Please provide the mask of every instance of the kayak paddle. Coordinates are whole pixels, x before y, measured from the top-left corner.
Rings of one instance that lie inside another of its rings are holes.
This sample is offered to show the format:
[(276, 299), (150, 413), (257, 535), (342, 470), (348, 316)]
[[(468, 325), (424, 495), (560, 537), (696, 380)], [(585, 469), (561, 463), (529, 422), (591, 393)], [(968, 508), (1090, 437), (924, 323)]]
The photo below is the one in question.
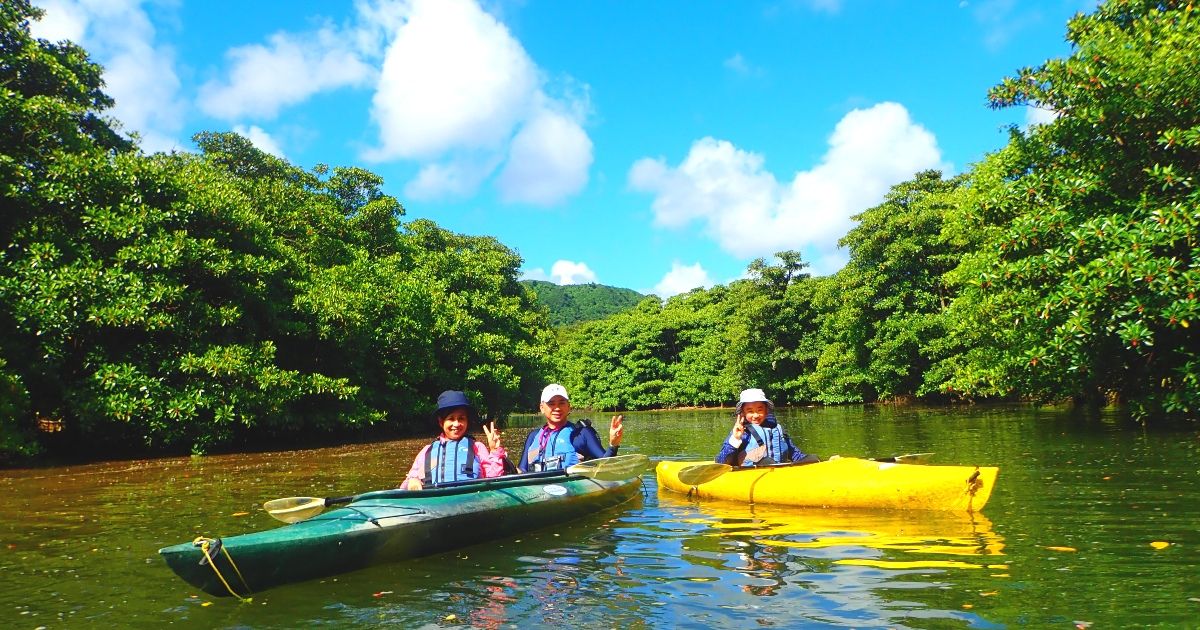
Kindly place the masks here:
[[(620, 481), (636, 477), (649, 467), (649, 458), (642, 454), (628, 454), (585, 461), (563, 470), (554, 470), (446, 483), (430, 486), (427, 490), (437, 490), (503, 481), (517, 481), (522, 479), (547, 478), (562, 476), (581, 476), (600, 481)], [(286, 523), (293, 523), (318, 515), (327, 507), (346, 504), (369, 498), (394, 498), (418, 491), (396, 490), (382, 490), (340, 497), (290, 497), (271, 500), (264, 503), (263, 509), (273, 517)]]
[(681, 483), (691, 486), (697, 486), (712, 480), (732, 470), (732, 466), (715, 462), (688, 466), (681, 469), (678, 474), (678, 478)]
[[(715, 462), (687, 466), (679, 470), (677, 477), (682, 485), (697, 486), (715, 479), (733, 470), (732, 466)], [(915, 453), (883, 458), (875, 458), (870, 461), (887, 463), (916, 464), (927, 463), (934, 453)], [(758, 467), (746, 467), (745, 470), (752, 470)], [(781, 464), (787, 466), (792, 464)], [(769, 468), (774, 466), (762, 467)]]

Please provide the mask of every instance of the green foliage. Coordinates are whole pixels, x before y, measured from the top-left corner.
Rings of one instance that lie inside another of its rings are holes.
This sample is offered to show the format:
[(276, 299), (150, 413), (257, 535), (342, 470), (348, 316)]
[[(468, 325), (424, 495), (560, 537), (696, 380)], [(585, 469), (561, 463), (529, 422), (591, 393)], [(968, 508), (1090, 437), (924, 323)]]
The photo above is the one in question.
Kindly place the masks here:
[(1069, 23), (1068, 38), (1076, 47), (1072, 56), (1023, 71), (992, 89), (993, 106), (1031, 104), (1057, 112), (1054, 122), (1014, 134), (1010, 146), (983, 164), (976, 206), (962, 208), (958, 230), (980, 229), (983, 243), (956, 274), (963, 287), (962, 312), (969, 327), (983, 333), (983, 345), (947, 383), (962, 392), (986, 394), (1016, 392), (1047, 398), (1070, 396), (1085, 400), (1128, 399), (1139, 411), (1193, 412), (1200, 409), (1197, 387), (1200, 341), (1192, 325), (1200, 308), (1195, 296), (1200, 283), (1196, 176), (1200, 159), (1200, 76), (1188, 70), (1200, 55), (1200, 26), (1192, 3), (1113, 1)]
[(558, 285), (550, 282), (534, 280), (524, 280), (520, 282), (535, 293), (538, 302), (548, 310), (551, 326), (559, 327), (596, 320), (618, 313), (630, 310), (647, 297), (633, 290), (591, 283), (576, 285)]
[(963, 252), (942, 236), (943, 218), (948, 209), (954, 207), (957, 181), (945, 181), (937, 171), (925, 171), (891, 189), (883, 203), (856, 216), (858, 223), (839, 243), (850, 251), (850, 262), (833, 277), (836, 288), (821, 295), (821, 335), (827, 344), (821, 363), (813, 374), (813, 397), (823, 402), (854, 402), (912, 396), (926, 393), (922, 378), (936, 358), (938, 345), (948, 336), (942, 314), (953, 296), (941, 277), (956, 266)]
[(132, 151), (96, 114), (111, 102), (100, 91), (100, 72), (77, 47), (36, 42), (28, 36), (27, 20), (37, 14), (26, 2), (4, 4), (0, 46), (0, 183), (12, 210), (3, 215), (0, 286), (0, 451), (19, 454), (37, 447), (28, 441), (38, 415), (63, 422), (55, 448), (204, 451), (233, 444), (340, 432), (389, 420), (393, 426), (424, 426), (435, 392), (451, 387), (472, 390), (492, 415), (501, 415), (540, 387), (550, 328), (533, 298), (516, 280), (520, 259), (493, 239), (454, 235), (424, 221), (402, 226), (403, 207), (380, 190), (382, 179), (364, 169), (319, 167), (308, 173), (255, 148), (235, 134), (201, 133), (195, 139), (202, 153), (146, 156)]

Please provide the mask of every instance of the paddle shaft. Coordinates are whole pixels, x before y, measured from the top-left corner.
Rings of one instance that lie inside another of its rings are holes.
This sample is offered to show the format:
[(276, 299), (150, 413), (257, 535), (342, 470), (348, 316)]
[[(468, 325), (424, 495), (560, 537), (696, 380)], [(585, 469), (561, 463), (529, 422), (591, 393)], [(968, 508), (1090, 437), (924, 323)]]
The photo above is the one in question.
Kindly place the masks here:
[[(907, 454), (881, 458), (864, 458), (870, 461), (874, 461), (884, 463), (919, 464), (933, 455), (933, 453), (920, 453), (916, 454)], [(815, 461), (801, 461), (799, 462), (793, 462), (779, 463), (762, 466), (734, 466), (730, 472), (744, 471), (749, 470), (759, 470), (807, 465), (819, 462)]]
[[(492, 478), (470, 479), (433, 484), (420, 491), (426, 493), (437, 490), (451, 490), (480, 485), (493, 485), (500, 481), (509, 486), (511, 482), (566, 476), (570, 473), (565, 469), (550, 470), (518, 474)], [(347, 504), (366, 499), (381, 498), (393, 498), (399, 496), (410, 496), (412, 490), (398, 489), (380, 490), (357, 494), (338, 497), (328, 497), (324, 499), (324, 507)]]

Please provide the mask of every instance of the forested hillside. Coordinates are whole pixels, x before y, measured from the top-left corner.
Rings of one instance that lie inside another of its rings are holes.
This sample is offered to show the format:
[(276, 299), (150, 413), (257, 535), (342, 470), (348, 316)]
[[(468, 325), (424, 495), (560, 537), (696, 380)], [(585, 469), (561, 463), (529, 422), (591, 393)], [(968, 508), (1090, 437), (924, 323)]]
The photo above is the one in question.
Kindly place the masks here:
[(524, 280), (520, 282), (531, 289), (537, 296), (538, 302), (548, 308), (550, 323), (556, 327), (600, 319), (632, 308), (647, 296), (630, 289), (620, 288), (592, 283), (572, 285), (560, 285), (550, 282), (534, 280)]
[(1003, 77), (987, 96), (991, 107), (1034, 106), (1054, 113), (1052, 122), (1011, 130), (1009, 144), (953, 178), (927, 170), (896, 186), (841, 239), (850, 261), (834, 275), (813, 278), (798, 251), (750, 263), (747, 279), (675, 296), (665, 302), (613, 287), (517, 281), (521, 257), (494, 238), (459, 235), (426, 220), (407, 221), (400, 201), (382, 192), (382, 178), (358, 167), (297, 168), (232, 133), (197, 133), (195, 153), (144, 154), (106, 121), (101, 69), (76, 45), (33, 39), (27, 21), (38, 12), (26, 0), (0, 3), (0, 183), (6, 208), (0, 215), (0, 457), (52, 448), (96, 452), (201, 452), (378, 428), (423, 427), (438, 390), (464, 388), (491, 417), (529, 406), (547, 380), (564, 382), (576, 405), (620, 409), (729, 404), (741, 387), (762, 387), (780, 404), (1013, 399), (1127, 404), (1139, 416), (1200, 414), (1200, 259), (1200, 72), (1200, 22), (1190, 1), (1111, 0), (1066, 26), (1074, 54)]

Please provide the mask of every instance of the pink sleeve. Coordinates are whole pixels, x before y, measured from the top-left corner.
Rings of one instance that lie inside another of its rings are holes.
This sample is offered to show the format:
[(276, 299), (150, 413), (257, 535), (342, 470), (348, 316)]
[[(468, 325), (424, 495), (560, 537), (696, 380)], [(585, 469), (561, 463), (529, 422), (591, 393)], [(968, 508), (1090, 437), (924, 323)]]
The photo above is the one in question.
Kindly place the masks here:
[(504, 473), (504, 460), (507, 455), (505, 449), (501, 447), (495, 451), (489, 452), (486, 445), (477, 439), (474, 443), (475, 452), (480, 462), (481, 474), (483, 478), (493, 478), (502, 476)]
[(431, 445), (427, 444), (418, 454), (406, 476), (406, 480), (410, 478), (420, 479), (424, 479), (425, 475), (424, 465), (425, 461), (425, 456), (427, 451)]

